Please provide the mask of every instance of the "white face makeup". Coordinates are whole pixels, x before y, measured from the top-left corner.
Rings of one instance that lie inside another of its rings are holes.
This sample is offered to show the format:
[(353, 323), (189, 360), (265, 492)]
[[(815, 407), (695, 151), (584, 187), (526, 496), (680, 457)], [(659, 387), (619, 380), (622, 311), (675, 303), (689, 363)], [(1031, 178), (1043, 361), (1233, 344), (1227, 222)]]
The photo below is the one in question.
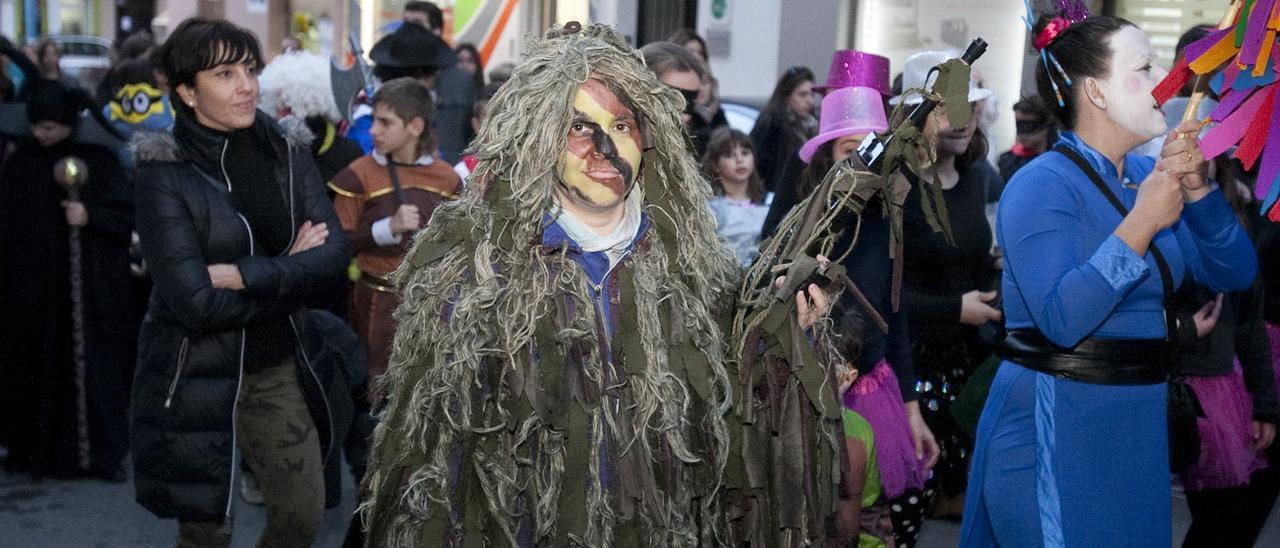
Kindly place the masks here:
[(1113, 34), (1109, 40), (1112, 53), (1110, 76), (1104, 80), (1097, 80), (1109, 118), (1121, 127), (1135, 134), (1142, 142), (1165, 133), (1168, 129), (1165, 117), (1152, 95), (1154, 89), (1168, 72), (1156, 63), (1156, 55), (1146, 34), (1136, 27), (1126, 26)]

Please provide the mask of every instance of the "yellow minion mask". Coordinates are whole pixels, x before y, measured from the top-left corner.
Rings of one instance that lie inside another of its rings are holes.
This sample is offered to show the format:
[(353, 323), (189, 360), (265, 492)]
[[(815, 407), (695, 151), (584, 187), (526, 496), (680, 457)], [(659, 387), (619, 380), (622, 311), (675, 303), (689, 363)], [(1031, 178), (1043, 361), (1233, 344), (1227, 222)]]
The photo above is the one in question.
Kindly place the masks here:
[(150, 84), (145, 82), (127, 84), (122, 86), (109, 105), (110, 113), (110, 119), (132, 125), (140, 125), (149, 118), (156, 115), (172, 120), (171, 108), (162, 92)]

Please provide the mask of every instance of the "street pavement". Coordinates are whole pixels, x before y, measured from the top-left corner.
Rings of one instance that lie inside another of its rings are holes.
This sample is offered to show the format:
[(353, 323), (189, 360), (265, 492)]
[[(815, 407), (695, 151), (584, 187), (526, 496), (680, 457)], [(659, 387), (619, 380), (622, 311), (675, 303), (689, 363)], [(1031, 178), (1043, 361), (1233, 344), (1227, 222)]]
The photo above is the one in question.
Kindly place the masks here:
[[(0, 546), (17, 548), (36, 547), (173, 547), (177, 528), (176, 521), (158, 519), (133, 501), (133, 487), (130, 482), (111, 484), (96, 480), (34, 480), (27, 476), (0, 472)], [(355, 505), (354, 487), (350, 477), (345, 475), (343, 502), (337, 507), (326, 511), (324, 526), (314, 546), (327, 548), (340, 546)], [(262, 508), (243, 503), (237, 492), (232, 547), (252, 547), (265, 524), (265, 512)], [(931, 520), (926, 523), (918, 547), (927, 548), (955, 546), (960, 526), (953, 522)], [(1173, 496), (1173, 517), (1175, 546), (1180, 544), (1190, 520), (1182, 494), (1175, 489)], [(1280, 546), (1280, 508), (1274, 510), (1257, 546)]]

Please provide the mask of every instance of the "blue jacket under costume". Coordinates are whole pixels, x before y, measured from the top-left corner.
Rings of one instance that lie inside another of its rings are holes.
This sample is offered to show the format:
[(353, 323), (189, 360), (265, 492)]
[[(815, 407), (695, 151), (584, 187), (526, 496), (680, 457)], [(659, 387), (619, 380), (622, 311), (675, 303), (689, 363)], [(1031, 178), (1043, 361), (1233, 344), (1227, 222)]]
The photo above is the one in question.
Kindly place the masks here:
[[(960, 546), (1096, 546), (1101, 545), (1170, 546), (1171, 532), (1165, 384), (1126, 386), (1089, 384), (1051, 376), (1005, 361), (996, 375), (979, 425)], [(1161, 278), (1152, 255), (1140, 256), (1112, 233), (1123, 218), (1079, 168), (1061, 153), (1045, 153), (1018, 172), (1002, 195), (997, 236), (1004, 251), (1003, 306), (1008, 329), (1036, 328), (1057, 345), (1071, 347), (1088, 337), (1111, 339), (1164, 339), (1166, 329)], [(1165, 256), (1177, 286), (1186, 275), (1218, 292), (1237, 291), (1248, 287), (1256, 274), (1257, 260), (1248, 237), (1218, 189), (1199, 200), (1185, 205), (1180, 222), (1160, 232), (1154, 240)], [(1136, 187), (1154, 169), (1154, 158), (1126, 154), (1122, 176), (1108, 159), (1068, 131), (1058, 141), (1081, 154), (1130, 210), (1138, 197)]]

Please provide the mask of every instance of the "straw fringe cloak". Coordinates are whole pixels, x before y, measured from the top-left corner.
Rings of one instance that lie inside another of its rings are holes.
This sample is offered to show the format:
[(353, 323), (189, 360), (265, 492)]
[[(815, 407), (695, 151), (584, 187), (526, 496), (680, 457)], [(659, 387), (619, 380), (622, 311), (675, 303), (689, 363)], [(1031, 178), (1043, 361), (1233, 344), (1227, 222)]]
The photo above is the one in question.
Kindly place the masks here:
[[(741, 272), (716, 237), (707, 202), (710, 190), (687, 151), (688, 141), (678, 118), (683, 99), (647, 71), (639, 54), (609, 28), (593, 25), (566, 36), (557, 27), (531, 45), (529, 55), (494, 98), (474, 149), (480, 161), (462, 198), (438, 208), (395, 277), (403, 295), (390, 368), (385, 378), (389, 401), (375, 436), (362, 512), (371, 546), (516, 545), (716, 546), (742, 540), (777, 546), (770, 536), (795, 520), (776, 520), (783, 506), (804, 513), (807, 505), (770, 496), (824, 492), (829, 505), (833, 471), (811, 474), (816, 453), (833, 454), (840, 421), (818, 421), (784, 364), (773, 358), (759, 371), (771, 381), (746, 391), (730, 355), (729, 328)], [(589, 281), (565, 249), (540, 245), (546, 214), (555, 210), (553, 191), (577, 88), (589, 78), (600, 79), (633, 103), (647, 141), (639, 186), (651, 226), (611, 278), (613, 319), (600, 317)], [(818, 516), (775, 538), (794, 539), (822, 534), (822, 512)], [(734, 401), (764, 410), (754, 425), (744, 425)], [(603, 327), (613, 320), (612, 340)]]

